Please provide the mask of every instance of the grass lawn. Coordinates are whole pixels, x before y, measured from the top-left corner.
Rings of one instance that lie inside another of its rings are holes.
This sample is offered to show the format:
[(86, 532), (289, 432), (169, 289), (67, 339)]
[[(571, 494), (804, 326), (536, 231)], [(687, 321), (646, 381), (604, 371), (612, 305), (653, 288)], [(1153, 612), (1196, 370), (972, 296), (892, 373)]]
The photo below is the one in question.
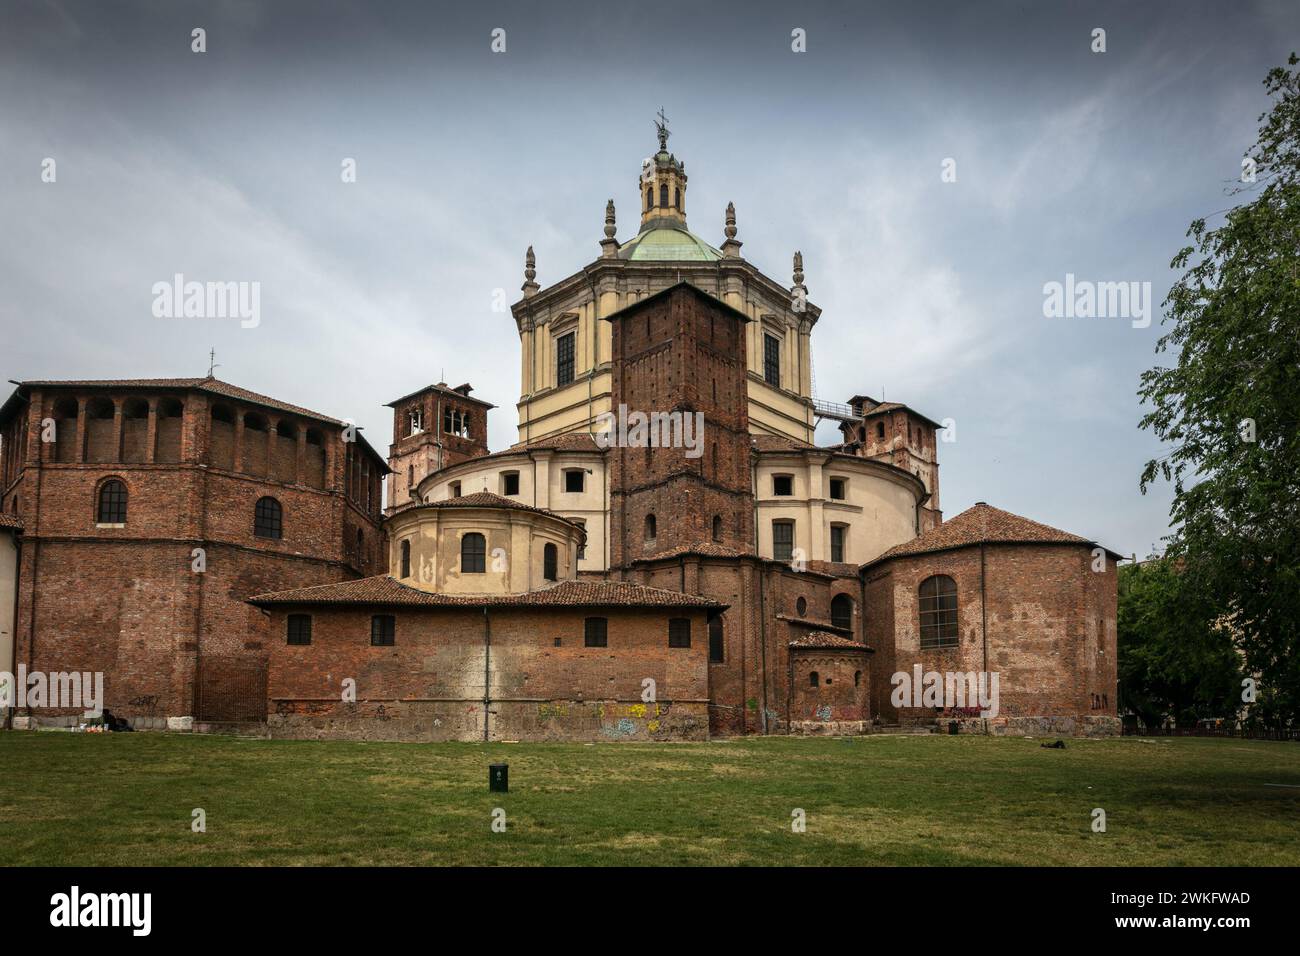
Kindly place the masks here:
[[(1300, 746), (1287, 743), (1200, 739), (1068, 741), (1066, 750), (1041, 749), (1039, 740), (933, 736), (884, 736), (836, 739), (766, 738), (695, 744), (402, 744), (290, 741), (140, 733), (115, 735), (0, 732), (0, 850), (7, 865), (471, 864), (638, 865), (789, 864), (799, 865), (1022, 864), (1063, 865), (1294, 865), (1300, 863)], [(487, 765), (509, 762), (511, 793), (488, 793)], [(496, 806), (506, 810), (507, 832), (491, 832), (491, 813)], [(1092, 810), (1106, 810), (1107, 833), (1092, 833)], [(192, 809), (206, 811), (206, 833), (191, 832)], [(806, 833), (791, 832), (793, 809), (806, 811)]]

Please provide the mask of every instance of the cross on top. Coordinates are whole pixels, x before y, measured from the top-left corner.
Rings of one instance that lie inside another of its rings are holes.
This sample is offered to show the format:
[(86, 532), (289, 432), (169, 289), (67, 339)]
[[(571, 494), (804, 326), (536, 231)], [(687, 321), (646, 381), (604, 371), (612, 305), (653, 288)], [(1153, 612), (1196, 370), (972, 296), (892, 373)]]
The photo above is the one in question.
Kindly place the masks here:
[(660, 147), (662, 149), (666, 149), (667, 140), (670, 135), (667, 124), (668, 122), (662, 106), (658, 112), (656, 124)]

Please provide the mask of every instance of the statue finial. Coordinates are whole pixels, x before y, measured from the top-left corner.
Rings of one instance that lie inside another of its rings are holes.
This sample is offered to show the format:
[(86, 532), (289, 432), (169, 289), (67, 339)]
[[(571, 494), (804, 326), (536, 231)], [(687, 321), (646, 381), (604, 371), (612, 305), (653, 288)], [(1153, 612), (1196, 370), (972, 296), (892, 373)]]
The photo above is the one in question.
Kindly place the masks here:
[(802, 286), (804, 281), (803, 262), (801, 251), (795, 251), (793, 258), (793, 278), (795, 286)]
[(729, 202), (726, 208), (724, 234), (729, 239), (734, 239), (737, 233), (734, 203)]
[(725, 239), (721, 247), (723, 253), (726, 258), (738, 258), (740, 248), (743, 244), (735, 238), (737, 233), (734, 203), (729, 202), (726, 208), (724, 229)]
[(666, 150), (667, 141), (670, 134), (668, 129), (666, 116), (662, 106), (657, 115), (658, 118), (656, 124), (659, 143), (661, 150)]
[(615, 237), (616, 229), (615, 208), (613, 200), (609, 199), (606, 206), (604, 231), (607, 238), (611, 238)]
[(541, 287), (535, 282), (536, 274), (536, 262), (533, 247), (530, 245), (527, 249), (525, 259), (525, 268), (524, 273), (526, 281), (521, 288), (524, 292), (526, 296), (534, 293)]

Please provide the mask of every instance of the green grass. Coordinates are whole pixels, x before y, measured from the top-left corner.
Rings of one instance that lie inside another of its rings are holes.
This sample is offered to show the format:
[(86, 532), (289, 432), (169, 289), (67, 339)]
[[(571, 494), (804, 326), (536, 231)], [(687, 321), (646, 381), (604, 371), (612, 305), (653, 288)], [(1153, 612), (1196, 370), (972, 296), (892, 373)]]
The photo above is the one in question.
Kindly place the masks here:
[[(9, 865), (471, 864), (636, 865), (788, 864), (801, 865), (1279, 865), (1300, 863), (1300, 746), (1285, 743), (1189, 739), (1074, 741), (1063, 751), (1042, 749), (1038, 740), (934, 736), (887, 736), (835, 739), (750, 738), (701, 744), (404, 744), (290, 741), (139, 733), (118, 735), (0, 732), (0, 846)], [(501, 760), (510, 763), (510, 794), (487, 792), (487, 765)], [(191, 833), (192, 809), (205, 809), (207, 833)], [(1107, 811), (1107, 833), (1091, 832), (1094, 807)], [(507, 811), (507, 832), (490, 831), (495, 806)], [(791, 832), (791, 811), (806, 810), (807, 832)]]

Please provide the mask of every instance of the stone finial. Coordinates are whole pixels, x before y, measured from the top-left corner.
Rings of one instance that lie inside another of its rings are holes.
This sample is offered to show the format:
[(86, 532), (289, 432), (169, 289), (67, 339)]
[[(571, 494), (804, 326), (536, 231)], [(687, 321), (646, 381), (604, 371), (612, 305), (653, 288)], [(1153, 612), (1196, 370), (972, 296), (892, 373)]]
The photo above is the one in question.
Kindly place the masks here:
[(540, 290), (540, 286), (535, 282), (536, 274), (536, 262), (533, 247), (530, 245), (526, 251), (524, 272), (526, 281), (521, 288), (527, 297)]
[(615, 237), (616, 229), (615, 208), (614, 203), (611, 198), (607, 203), (605, 213), (604, 238), (600, 240), (603, 258), (613, 258), (617, 257), (618, 243)]
[(725, 258), (739, 258), (739, 249), (743, 244), (735, 238), (737, 233), (734, 203), (729, 202), (726, 208), (724, 232), (726, 237), (721, 246)]
[(803, 261), (801, 251), (795, 251), (793, 258), (793, 281), (795, 286), (802, 287), (804, 282)]

